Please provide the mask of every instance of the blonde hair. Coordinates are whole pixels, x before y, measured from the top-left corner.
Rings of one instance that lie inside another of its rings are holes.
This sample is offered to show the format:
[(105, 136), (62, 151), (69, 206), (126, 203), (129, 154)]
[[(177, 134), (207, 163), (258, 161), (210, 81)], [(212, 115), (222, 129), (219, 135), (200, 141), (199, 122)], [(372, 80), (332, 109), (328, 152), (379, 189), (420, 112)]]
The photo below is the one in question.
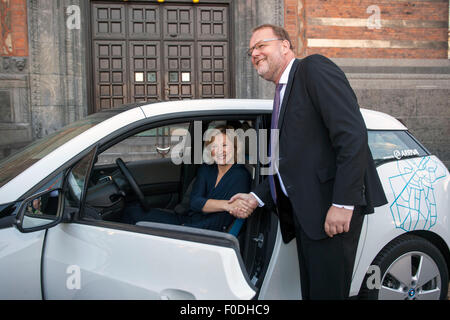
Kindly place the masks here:
[(227, 125), (219, 125), (209, 130), (211, 130), (211, 135), (209, 135), (209, 139), (205, 141), (205, 149), (209, 149), (207, 147), (214, 142), (216, 136), (220, 134), (226, 135), (227, 139), (233, 142), (234, 156), (234, 163), (237, 163), (238, 157), (239, 148), (238, 147), (238, 140), (236, 135), (230, 135), (230, 133), (231, 129), (234, 133), (235, 128), (233, 126)]

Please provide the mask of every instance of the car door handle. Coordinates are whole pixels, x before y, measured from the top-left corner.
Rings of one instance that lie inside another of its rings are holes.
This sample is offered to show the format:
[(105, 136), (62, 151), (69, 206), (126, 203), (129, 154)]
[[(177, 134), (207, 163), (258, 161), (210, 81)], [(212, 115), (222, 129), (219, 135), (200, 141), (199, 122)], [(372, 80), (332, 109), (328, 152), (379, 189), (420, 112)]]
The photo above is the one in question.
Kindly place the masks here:
[(163, 300), (196, 300), (195, 296), (191, 293), (183, 290), (175, 289), (166, 289), (160, 292), (160, 299)]
[(171, 147), (170, 146), (165, 148), (162, 148), (157, 146), (156, 148), (158, 153), (164, 155), (165, 155), (169, 152)]

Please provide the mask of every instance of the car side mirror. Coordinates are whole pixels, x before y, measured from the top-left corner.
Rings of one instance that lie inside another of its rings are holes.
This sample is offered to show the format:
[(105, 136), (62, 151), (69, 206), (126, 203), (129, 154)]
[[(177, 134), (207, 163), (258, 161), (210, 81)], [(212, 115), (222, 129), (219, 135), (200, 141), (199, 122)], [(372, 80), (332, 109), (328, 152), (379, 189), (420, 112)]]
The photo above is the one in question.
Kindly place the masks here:
[(58, 224), (62, 219), (62, 211), (63, 194), (62, 189), (56, 189), (49, 191), (45, 191), (34, 195), (24, 200), (17, 214), (16, 226), (21, 232), (28, 233), (50, 228)]

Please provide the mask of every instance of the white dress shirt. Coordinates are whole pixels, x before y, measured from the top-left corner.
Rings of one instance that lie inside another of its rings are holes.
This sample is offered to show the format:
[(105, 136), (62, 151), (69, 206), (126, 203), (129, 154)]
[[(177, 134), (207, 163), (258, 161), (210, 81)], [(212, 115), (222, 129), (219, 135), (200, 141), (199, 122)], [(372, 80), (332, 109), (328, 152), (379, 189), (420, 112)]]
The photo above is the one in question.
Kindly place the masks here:
[[(286, 86), (288, 82), (289, 76), (293, 63), (296, 59), (294, 57), (289, 63), (286, 68), (282, 74), (278, 83), (279, 84), (283, 85), (281, 91), (280, 90), (279, 113), (281, 110), (282, 104), (286, 88)], [(288, 197), (288, 195), (280, 174), (277, 175), (277, 176), (279, 180), (281, 189), (284, 194)], [(353, 210), (354, 206), (343, 205), (333, 204), (333, 206), (346, 209)], [(256, 198), (258, 202), (260, 207), (264, 206), (264, 202), (261, 201), (261, 200), (255, 193), (251, 192), (252, 195)], [(278, 173), (278, 168), (274, 171)]]

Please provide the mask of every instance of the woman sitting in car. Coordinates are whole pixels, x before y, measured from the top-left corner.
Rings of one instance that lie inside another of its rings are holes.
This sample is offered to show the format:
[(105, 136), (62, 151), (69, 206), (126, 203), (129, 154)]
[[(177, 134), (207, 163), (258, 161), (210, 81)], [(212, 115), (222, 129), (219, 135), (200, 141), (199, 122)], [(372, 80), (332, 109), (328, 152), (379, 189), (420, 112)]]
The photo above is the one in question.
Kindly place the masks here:
[(244, 165), (236, 163), (237, 155), (237, 142), (227, 133), (227, 129), (234, 130), (232, 126), (219, 126), (214, 129), (210, 140), (206, 142), (204, 154), (209, 152), (214, 164), (203, 164), (199, 169), (190, 196), (190, 206), (188, 212), (183, 214), (155, 208), (145, 213), (140, 207), (129, 207), (124, 214), (125, 222), (134, 224), (140, 221), (146, 221), (194, 227), (218, 231), (225, 231), (235, 219), (229, 212), (249, 210), (244, 201), (233, 202), (229, 205), (228, 200), (237, 193), (249, 193), (251, 186), (251, 177)]

